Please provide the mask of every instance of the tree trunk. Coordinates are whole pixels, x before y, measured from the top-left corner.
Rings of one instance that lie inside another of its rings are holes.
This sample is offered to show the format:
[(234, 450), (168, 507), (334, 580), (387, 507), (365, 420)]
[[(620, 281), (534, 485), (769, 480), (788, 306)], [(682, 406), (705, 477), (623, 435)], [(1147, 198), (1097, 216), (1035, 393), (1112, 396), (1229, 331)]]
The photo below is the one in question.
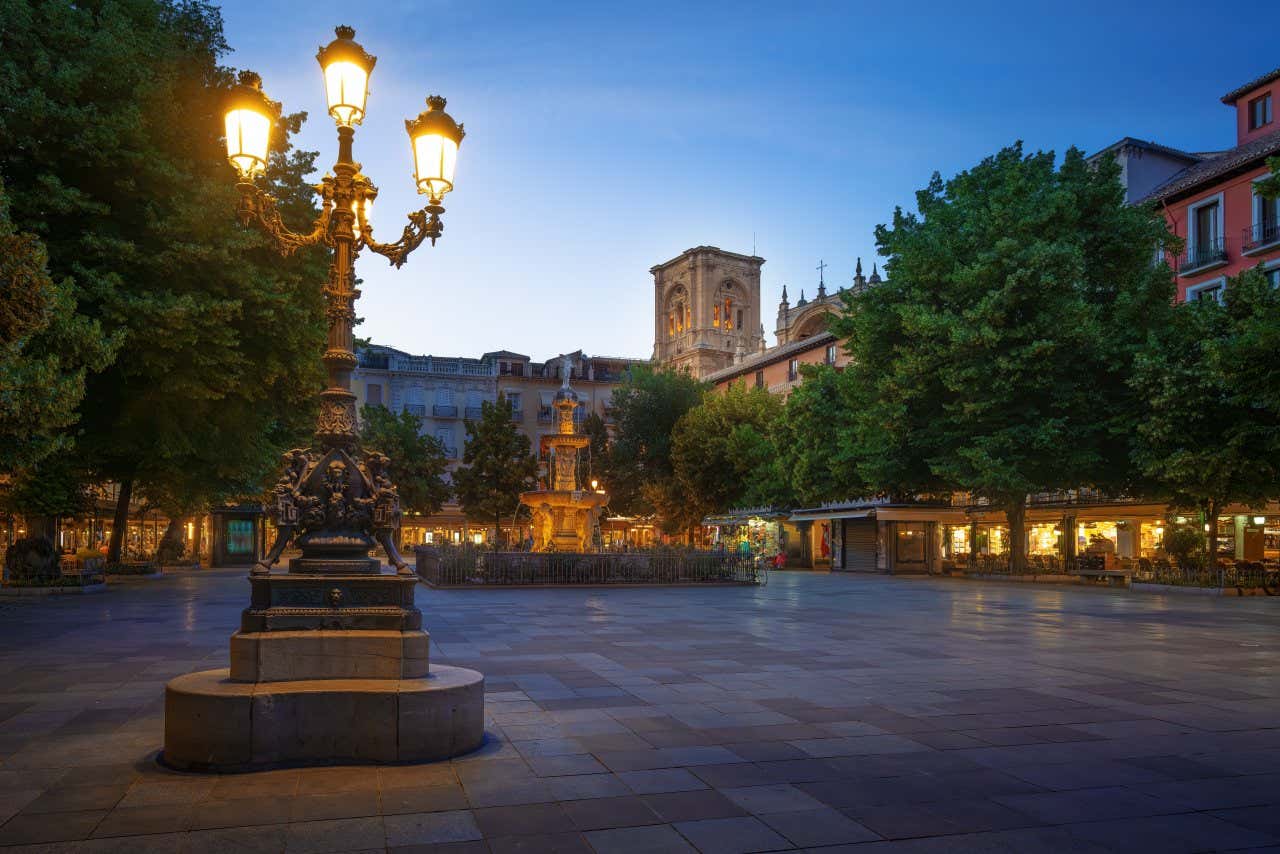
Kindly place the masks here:
[(182, 532), (183, 523), (181, 519), (174, 517), (170, 517), (163, 535), (157, 544), (156, 551), (156, 558), (158, 563), (162, 564), (179, 560), (184, 552)]
[(113, 519), (113, 526), (109, 543), (107, 557), (107, 563), (118, 563), (121, 559), (122, 546), (127, 530), (129, 505), (131, 500), (133, 488), (133, 478), (129, 477), (122, 480), (119, 484), (119, 491)]
[(1206, 521), (1208, 530), (1206, 532), (1207, 569), (1215, 573), (1217, 569), (1218, 519), (1221, 503), (1218, 499), (1210, 499), (1206, 505), (1207, 516)]
[(1007, 518), (1009, 523), (1010, 543), (1010, 573), (1017, 574), (1026, 570), (1026, 501), (1025, 496), (1020, 496), (1009, 503), (1006, 509)]
[(203, 534), (203, 514), (198, 514), (193, 517), (194, 524), (194, 528), (192, 540), (192, 556), (193, 562), (199, 563), (202, 558)]

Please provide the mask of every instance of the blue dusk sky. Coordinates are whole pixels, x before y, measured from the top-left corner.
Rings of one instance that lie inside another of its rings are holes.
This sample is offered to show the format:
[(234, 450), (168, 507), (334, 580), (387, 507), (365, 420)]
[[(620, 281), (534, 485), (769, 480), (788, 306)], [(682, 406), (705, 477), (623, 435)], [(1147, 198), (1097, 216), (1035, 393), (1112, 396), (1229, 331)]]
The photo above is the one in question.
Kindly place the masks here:
[[(868, 273), (875, 256), (874, 227), (907, 206), (935, 170), (949, 176), (1019, 138), (1030, 149), (1100, 148), (1127, 135), (1197, 151), (1234, 145), (1234, 113), (1218, 101), (1224, 92), (1280, 65), (1274, 42), (1246, 31), (1247, 20), (1207, 19), (1204, 3), (957, 3), (925, 0), (909, 3), (495, 2), (448, 0), (355, 3), (236, 0), (222, 6), (233, 65), (260, 71), (269, 96), (311, 116), (298, 142), (331, 164), (337, 145), (314, 55), (339, 23), (356, 27), (358, 40), (377, 57), (366, 119), (356, 135), (356, 158), (381, 191), (372, 216), (382, 241), (398, 236), (406, 212), (425, 203), (412, 187), (410, 150), (402, 121), (423, 109), (425, 95), (439, 93), (467, 131), (439, 245), (420, 247), (399, 272), (370, 252), (357, 263), (363, 286), (360, 335), (415, 353), (473, 356), (504, 348), (543, 358), (580, 348), (591, 354), (649, 357), (653, 338), (652, 266), (702, 244), (763, 256), (762, 317), (770, 342), (781, 288), (813, 295), (822, 258), (830, 286), (847, 283), (859, 255)], [(1203, 41), (1206, 25), (1219, 28), (1219, 40)]]

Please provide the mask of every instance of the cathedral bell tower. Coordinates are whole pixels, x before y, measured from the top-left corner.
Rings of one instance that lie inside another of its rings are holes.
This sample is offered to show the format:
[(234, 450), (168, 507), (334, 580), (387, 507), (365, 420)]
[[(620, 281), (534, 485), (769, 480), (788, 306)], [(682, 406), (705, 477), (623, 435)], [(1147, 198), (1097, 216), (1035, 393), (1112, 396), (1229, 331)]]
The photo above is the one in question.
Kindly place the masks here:
[(763, 340), (760, 313), (760, 271), (765, 259), (725, 251), (716, 247), (700, 246), (687, 250), (672, 260), (653, 267), (655, 303), (655, 334), (654, 359), (660, 365), (689, 371), (698, 379), (735, 363), (735, 354), (756, 353)]

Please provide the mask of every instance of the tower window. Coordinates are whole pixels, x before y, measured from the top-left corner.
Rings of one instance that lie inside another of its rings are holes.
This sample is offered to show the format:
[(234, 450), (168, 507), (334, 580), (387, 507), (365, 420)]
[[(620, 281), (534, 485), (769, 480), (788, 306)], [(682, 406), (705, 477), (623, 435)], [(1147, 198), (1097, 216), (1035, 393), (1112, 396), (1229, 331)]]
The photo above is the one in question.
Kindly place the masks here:
[(733, 328), (731, 319), (732, 301), (730, 298), (724, 298), (724, 310), (725, 328), (729, 329)]
[(743, 313), (742, 309), (737, 309), (736, 322), (737, 328), (742, 329), (743, 327)]
[(719, 305), (713, 306), (713, 327), (720, 327), (720, 309)]

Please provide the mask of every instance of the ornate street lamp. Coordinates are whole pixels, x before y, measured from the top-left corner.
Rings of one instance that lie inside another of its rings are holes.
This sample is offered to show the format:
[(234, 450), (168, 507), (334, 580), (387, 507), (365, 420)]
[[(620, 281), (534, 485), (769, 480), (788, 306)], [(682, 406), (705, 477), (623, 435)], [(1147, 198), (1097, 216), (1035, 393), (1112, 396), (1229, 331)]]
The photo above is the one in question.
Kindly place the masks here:
[(316, 186), (322, 209), (309, 232), (295, 234), (284, 225), (273, 198), (254, 182), (267, 168), (271, 131), (280, 108), (264, 96), (258, 75), (243, 72), (226, 105), (227, 156), (239, 175), (240, 220), (264, 230), (282, 254), (321, 244), (332, 249), (332, 263), (324, 290), (329, 327), (323, 359), (329, 380), (321, 396), (313, 448), (291, 450), (285, 457), (285, 473), (276, 486), (271, 514), (279, 533), (268, 555), (253, 568), (254, 576), (266, 576), (290, 541), (296, 541), (303, 555), (290, 561), (290, 574), (379, 574), (381, 562), (367, 553), (378, 542), (400, 575), (413, 574), (393, 544), (401, 510), (383, 454), (362, 451), (357, 431), (355, 395), (350, 391), (350, 376), (358, 361), (353, 351), (354, 304), (360, 293), (354, 286), (354, 261), (364, 248), (387, 257), (397, 269), (427, 237), (434, 243), (443, 234), (441, 198), (453, 188), (458, 149), (465, 132), (444, 110), (445, 99), (436, 95), (427, 99), (428, 109), (405, 124), (410, 136), (417, 188), (430, 199), (427, 206), (408, 215), (409, 222), (395, 243), (376, 242), (369, 213), (378, 191), (351, 156), (355, 126), (364, 120), (369, 78), (377, 60), (355, 41), (352, 27), (338, 26), (335, 39), (318, 52), (329, 112), (338, 127), (338, 157), (331, 173)]

